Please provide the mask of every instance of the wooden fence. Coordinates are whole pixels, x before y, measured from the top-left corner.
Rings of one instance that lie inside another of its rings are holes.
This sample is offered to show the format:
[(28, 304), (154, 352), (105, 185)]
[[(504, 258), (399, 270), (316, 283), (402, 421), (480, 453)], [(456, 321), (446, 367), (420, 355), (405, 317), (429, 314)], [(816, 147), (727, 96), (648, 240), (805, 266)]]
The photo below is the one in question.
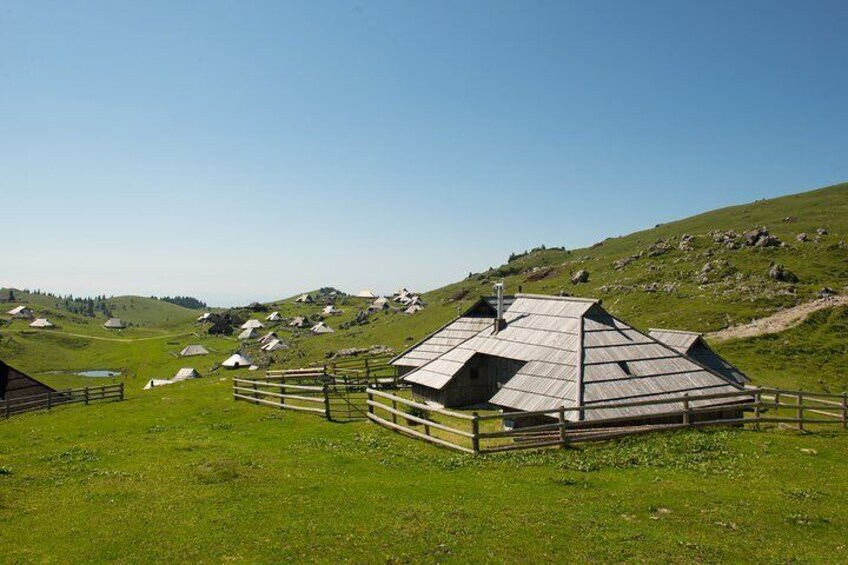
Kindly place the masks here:
[(39, 410), (49, 410), (55, 407), (78, 403), (88, 404), (100, 401), (120, 401), (124, 399), (124, 383), (118, 384), (53, 391), (39, 394), (0, 400), (0, 412), (7, 419), (14, 415)]
[(331, 421), (365, 420), (366, 416), (366, 389), (365, 385), (341, 384), (325, 381), (320, 384), (295, 384), (289, 380), (273, 380), (280, 378), (273, 375), (269, 378), (247, 379), (233, 378), (233, 400), (240, 400), (281, 409), (317, 414)]
[[(444, 447), (468, 453), (489, 453), (569, 445), (576, 442), (597, 441), (657, 431), (710, 426), (758, 426), (762, 423), (792, 423), (802, 432), (806, 426), (837, 425), (848, 430), (848, 396), (766, 388), (752, 388), (736, 392), (690, 397), (686, 395), (673, 398), (566, 408), (551, 411), (499, 413), (462, 412), (435, 407), (377, 389), (367, 388), (368, 420), (394, 431)], [(633, 416), (597, 419), (575, 422), (568, 419), (569, 414), (581, 411), (588, 415), (596, 410), (655, 407), (646, 418), (663, 423), (628, 425), (634, 420)], [(718, 404), (692, 406), (706, 400), (722, 402)], [(522, 420), (529, 420), (528, 425), (514, 426)]]
[(275, 370), (267, 371), (265, 377), (270, 380), (303, 381), (311, 381), (316, 385), (328, 380), (335, 383), (357, 385), (367, 385), (377, 388), (397, 388), (399, 384), (399, 377), (397, 368), (389, 363), (391, 357), (386, 355), (363, 358), (353, 358), (337, 360), (318, 366), (297, 369)]

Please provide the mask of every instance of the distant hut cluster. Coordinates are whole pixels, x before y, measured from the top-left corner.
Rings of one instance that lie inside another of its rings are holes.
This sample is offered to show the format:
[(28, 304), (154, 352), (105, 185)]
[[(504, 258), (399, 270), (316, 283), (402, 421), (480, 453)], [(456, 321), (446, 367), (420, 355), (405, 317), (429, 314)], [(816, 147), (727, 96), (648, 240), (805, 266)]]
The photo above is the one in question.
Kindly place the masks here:
[(35, 329), (48, 329), (56, 327), (47, 317), (36, 317), (35, 311), (28, 306), (20, 305), (8, 311), (7, 315), (14, 320), (30, 321), (28, 326)]
[[(747, 377), (712, 351), (700, 335), (659, 329), (647, 336), (607, 312), (598, 300), (522, 294), (483, 298), (457, 318), (391, 361), (411, 386), (414, 398), (443, 407), (490, 404), (506, 412), (535, 412), (596, 405), (610, 408), (569, 412), (569, 419), (588, 425), (594, 420), (617, 418), (628, 424), (662, 422), (662, 405), (616, 408), (615, 404), (688, 395), (692, 406), (700, 409), (698, 419), (738, 418), (742, 409), (739, 400), (711, 399), (709, 395), (741, 390)], [(517, 427), (535, 424), (532, 418), (519, 418), (512, 425)]]

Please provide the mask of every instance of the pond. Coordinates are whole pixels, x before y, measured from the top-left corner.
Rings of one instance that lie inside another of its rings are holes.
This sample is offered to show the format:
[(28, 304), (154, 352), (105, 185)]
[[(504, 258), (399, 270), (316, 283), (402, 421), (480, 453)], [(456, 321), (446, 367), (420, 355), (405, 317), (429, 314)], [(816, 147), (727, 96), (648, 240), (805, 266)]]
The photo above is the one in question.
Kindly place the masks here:
[(99, 378), (103, 378), (116, 377), (121, 375), (120, 372), (105, 370), (90, 370), (77, 373), (78, 376), (86, 377)]

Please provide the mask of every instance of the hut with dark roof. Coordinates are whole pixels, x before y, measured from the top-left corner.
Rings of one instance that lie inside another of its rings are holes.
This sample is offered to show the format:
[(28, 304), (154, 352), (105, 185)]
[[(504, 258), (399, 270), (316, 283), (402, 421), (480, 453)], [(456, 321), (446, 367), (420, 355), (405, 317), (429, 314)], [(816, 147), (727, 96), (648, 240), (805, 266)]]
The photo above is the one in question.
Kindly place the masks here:
[[(740, 384), (682, 354), (673, 348), (639, 331), (608, 313), (597, 300), (518, 294), (500, 315), (491, 313), (491, 304), (484, 300), (430, 337), (395, 359), (393, 363), (419, 363), (402, 378), (412, 386), (413, 397), (441, 406), (450, 407), (489, 403), (507, 412), (555, 411), (560, 408), (610, 404), (611, 408), (568, 412), (569, 419), (584, 423), (611, 418), (632, 418), (628, 423), (655, 423), (662, 413), (677, 409), (672, 405), (614, 408), (616, 404), (689, 395), (692, 408), (716, 407), (699, 413), (699, 418), (734, 418), (740, 415), (739, 399), (698, 399), (703, 396), (742, 390)], [(521, 419), (519, 425), (531, 425), (530, 419)]]
[[(20, 411), (25, 411), (26, 406), (16, 407), (14, 401), (26, 397), (44, 394), (57, 391), (53, 388), (8, 365), (0, 360), (0, 400), (10, 401), (8, 409), (10, 414)], [(57, 403), (63, 401), (62, 396), (60, 395), (53, 399)]]

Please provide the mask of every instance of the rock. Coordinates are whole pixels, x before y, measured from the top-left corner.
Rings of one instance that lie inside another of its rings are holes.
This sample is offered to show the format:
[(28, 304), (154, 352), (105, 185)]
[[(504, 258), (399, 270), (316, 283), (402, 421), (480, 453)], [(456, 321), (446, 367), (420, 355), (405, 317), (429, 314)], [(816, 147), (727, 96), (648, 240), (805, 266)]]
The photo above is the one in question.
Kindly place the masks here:
[(824, 228), (818, 228), (816, 231), (817, 234), (821, 236), (824, 235), (828, 235), (828, 231)]
[(808, 241), (808, 237), (805, 231), (796, 235), (796, 240), (800, 242), (804, 242)]
[(784, 245), (777, 237), (772, 235), (766, 234), (758, 238), (754, 246), (758, 248), (769, 247), (780, 247)]
[(658, 283), (654, 282), (644, 285), (643, 285), (642, 289), (646, 292), (650, 293), (654, 293), (658, 291), (659, 287)]
[(788, 216), (782, 219), (784, 223), (789, 223), (793, 222), (797, 220), (797, 218), (793, 216)]
[(777, 281), (782, 282), (797, 282), (798, 280), (797, 276), (780, 264), (773, 264), (770, 268), (768, 272), (769, 277)]
[(834, 290), (828, 287), (823, 287), (817, 294), (818, 299), (827, 299), (832, 297), (838, 294)]
[(587, 270), (581, 269), (571, 277), (571, 284), (579, 284), (588, 282), (589, 278), (589, 273)]

